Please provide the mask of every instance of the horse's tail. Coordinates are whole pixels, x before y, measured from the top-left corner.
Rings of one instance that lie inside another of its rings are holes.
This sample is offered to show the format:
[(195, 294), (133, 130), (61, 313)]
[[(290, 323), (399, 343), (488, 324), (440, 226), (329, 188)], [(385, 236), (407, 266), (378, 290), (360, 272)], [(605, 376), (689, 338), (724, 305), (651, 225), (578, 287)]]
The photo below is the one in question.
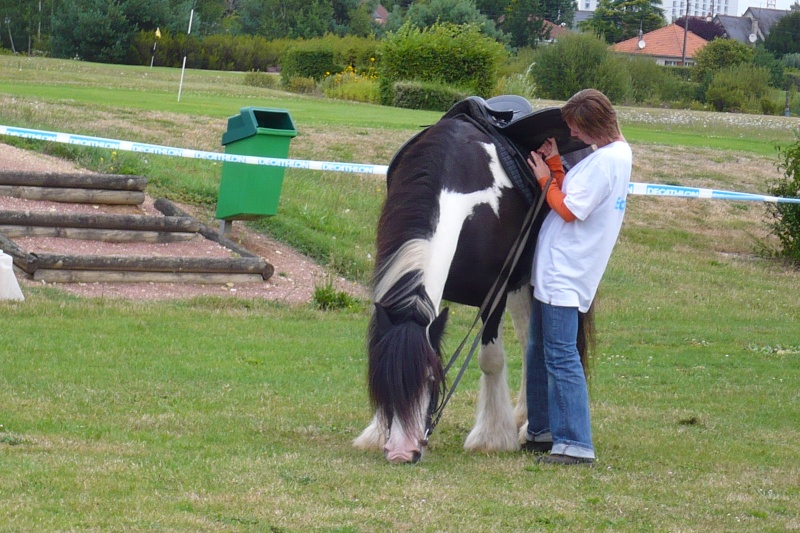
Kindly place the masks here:
[(577, 344), (578, 351), (585, 375), (588, 379), (590, 375), (590, 369), (589, 362), (595, 348), (595, 333), (594, 306), (592, 305), (586, 313), (579, 313)]

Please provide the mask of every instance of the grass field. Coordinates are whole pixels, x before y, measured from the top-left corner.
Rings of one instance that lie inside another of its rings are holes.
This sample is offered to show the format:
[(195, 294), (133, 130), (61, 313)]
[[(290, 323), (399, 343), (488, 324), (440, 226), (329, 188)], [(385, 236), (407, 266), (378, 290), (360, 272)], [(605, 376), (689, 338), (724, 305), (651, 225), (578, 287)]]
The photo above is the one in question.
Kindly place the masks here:
[[(800, 531), (800, 316), (798, 300), (799, 273), (754, 253), (772, 245), (762, 204), (630, 196), (625, 225), (598, 297), (598, 341), (590, 390), (598, 461), (594, 469), (542, 468), (524, 454), (474, 455), (460, 449), (474, 419), (479, 370), (472, 365), (433, 437), (428, 455), (416, 466), (391, 466), (380, 456), (357, 451), (349, 444), (370, 419), (363, 378), (367, 304), (335, 313), (265, 302), (212, 298), (162, 303), (76, 299), (47, 286), (28, 290), (25, 303), (0, 302), (0, 531), (773, 531)], [(187, 72), (181, 103), (177, 102), (178, 71), (0, 56), (0, 123), (216, 151), (228, 117), (247, 105), (288, 108), (299, 129), (289, 155), (296, 158), (386, 164), (404, 140), (439, 114), (334, 102), (245, 87), (237, 73)], [(776, 173), (774, 144), (794, 142), (798, 119), (621, 108), (622, 125), (635, 153), (634, 180), (759, 192)], [(374, 226), (384, 189), (380, 177), (289, 170), (278, 216), (255, 224), (362, 283), (368, 278)], [(89, 168), (147, 174), (154, 192), (213, 209), (221, 167), (209, 163), (52, 145), (9, 138), (0, 140), (70, 158)], [(446, 346), (452, 350), (472, 319), (473, 310), (455, 306)], [(519, 383), (520, 350), (507, 326), (511, 388)]]

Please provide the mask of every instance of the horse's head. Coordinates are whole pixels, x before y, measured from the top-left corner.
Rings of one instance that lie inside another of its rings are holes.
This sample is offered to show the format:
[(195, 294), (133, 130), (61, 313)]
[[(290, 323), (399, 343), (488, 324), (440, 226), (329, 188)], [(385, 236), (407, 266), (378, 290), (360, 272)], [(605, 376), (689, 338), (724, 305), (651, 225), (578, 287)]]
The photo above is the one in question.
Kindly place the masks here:
[(393, 463), (417, 462), (421, 457), (427, 438), (426, 429), (444, 387), (444, 374), (440, 351), (440, 346), (448, 313), (446, 308), (438, 317), (433, 318), (433, 313), (421, 313), (415, 308), (397, 312), (377, 303), (370, 325), (368, 382), (371, 400), (388, 435), (383, 449), (386, 459)]

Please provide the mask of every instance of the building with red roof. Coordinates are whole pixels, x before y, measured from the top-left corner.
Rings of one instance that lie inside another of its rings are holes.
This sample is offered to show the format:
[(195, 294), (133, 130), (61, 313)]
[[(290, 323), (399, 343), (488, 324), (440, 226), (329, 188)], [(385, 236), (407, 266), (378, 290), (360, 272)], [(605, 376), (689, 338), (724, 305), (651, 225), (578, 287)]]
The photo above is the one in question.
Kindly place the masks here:
[(694, 54), (709, 42), (690, 31), (685, 32), (683, 28), (675, 24), (671, 24), (640, 36), (610, 46), (611, 51), (653, 58), (658, 64), (670, 66), (679, 66), (683, 64), (685, 54), (685, 65), (694, 65)]

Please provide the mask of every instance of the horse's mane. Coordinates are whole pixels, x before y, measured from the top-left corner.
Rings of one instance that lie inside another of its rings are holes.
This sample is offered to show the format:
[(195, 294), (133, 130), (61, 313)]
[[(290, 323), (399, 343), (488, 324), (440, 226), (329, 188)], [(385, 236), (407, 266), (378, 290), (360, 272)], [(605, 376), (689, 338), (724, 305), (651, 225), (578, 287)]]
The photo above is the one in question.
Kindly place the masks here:
[(392, 162), (387, 179), (387, 195), (378, 224), (375, 268), (373, 276), (373, 298), (377, 305), (369, 327), (368, 346), (370, 360), (368, 380), (372, 402), (388, 421), (395, 417), (408, 424), (421, 406), (412, 403), (426, 386), (432, 385), (436, 394), (444, 388), (444, 375), (439, 346), (446, 319), (446, 312), (437, 320), (435, 306), (423, 287), (423, 269), (427, 258), (429, 242), (439, 218), (439, 198), (446, 169), (462, 150), (453, 150), (454, 143), (459, 142), (464, 130), (458, 121), (442, 120), (407, 143)]

